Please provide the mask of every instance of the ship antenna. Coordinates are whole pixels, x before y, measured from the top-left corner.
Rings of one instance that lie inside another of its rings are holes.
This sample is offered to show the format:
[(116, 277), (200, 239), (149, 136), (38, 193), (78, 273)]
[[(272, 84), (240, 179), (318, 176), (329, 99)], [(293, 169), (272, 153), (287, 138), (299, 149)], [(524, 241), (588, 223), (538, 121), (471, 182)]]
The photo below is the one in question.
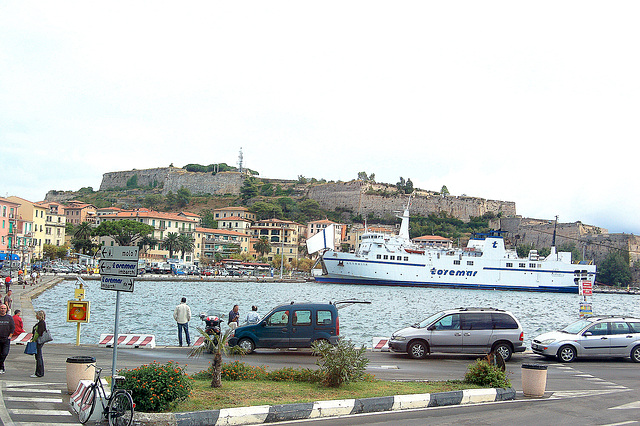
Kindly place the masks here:
[(552, 240), (552, 247), (555, 247), (556, 245), (556, 232), (558, 217), (558, 215), (556, 215), (555, 218), (553, 235)]

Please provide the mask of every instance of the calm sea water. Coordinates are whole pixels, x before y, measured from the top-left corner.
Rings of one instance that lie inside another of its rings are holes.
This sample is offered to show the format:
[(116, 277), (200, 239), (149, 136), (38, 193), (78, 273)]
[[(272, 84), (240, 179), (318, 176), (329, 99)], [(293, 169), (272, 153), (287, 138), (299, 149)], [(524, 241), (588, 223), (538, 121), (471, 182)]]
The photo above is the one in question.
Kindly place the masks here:
[[(305, 283), (171, 282), (137, 281), (133, 293), (121, 293), (119, 333), (155, 334), (157, 345), (177, 345), (177, 329), (173, 316), (173, 310), (182, 297), (186, 297), (192, 312), (190, 330), (192, 338), (198, 335), (195, 327), (205, 325), (197, 316), (200, 312), (226, 317), (235, 303), (240, 307), (241, 320), (245, 318), (252, 305), (257, 305), (261, 317), (277, 305), (292, 302), (324, 302), (351, 299), (368, 300), (371, 305), (354, 305), (340, 310), (340, 331), (342, 336), (370, 347), (374, 336), (390, 336), (393, 331), (419, 321), (440, 310), (464, 306), (501, 308), (513, 312), (523, 326), (527, 347), (537, 334), (564, 326), (578, 318), (579, 304), (582, 298), (578, 295), (503, 291), (413, 288)], [(66, 302), (74, 298), (75, 281), (64, 281), (33, 300), (34, 308), (45, 310), (49, 327), (57, 343), (75, 343), (76, 323), (66, 323)], [(100, 281), (86, 281), (85, 299), (91, 301), (90, 323), (82, 325), (81, 344), (97, 344), (101, 333), (113, 333), (115, 318), (116, 291), (100, 290)], [(622, 314), (640, 317), (640, 296), (596, 294), (590, 298), (594, 314)]]

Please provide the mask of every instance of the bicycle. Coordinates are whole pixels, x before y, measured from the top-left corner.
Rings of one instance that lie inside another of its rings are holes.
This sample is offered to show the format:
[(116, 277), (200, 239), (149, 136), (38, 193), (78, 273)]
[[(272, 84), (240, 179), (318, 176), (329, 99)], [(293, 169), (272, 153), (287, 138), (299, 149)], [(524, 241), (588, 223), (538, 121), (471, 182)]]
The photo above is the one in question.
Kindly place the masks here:
[(118, 389), (118, 386), (123, 384), (125, 378), (121, 376), (112, 376), (115, 383), (113, 391), (108, 398), (100, 377), (102, 369), (92, 364), (86, 367), (95, 366), (96, 373), (94, 382), (85, 389), (81, 398), (78, 411), (79, 421), (84, 425), (92, 415), (99, 399), (102, 406), (102, 415), (107, 419), (110, 426), (130, 426), (133, 419), (135, 405), (129, 390)]

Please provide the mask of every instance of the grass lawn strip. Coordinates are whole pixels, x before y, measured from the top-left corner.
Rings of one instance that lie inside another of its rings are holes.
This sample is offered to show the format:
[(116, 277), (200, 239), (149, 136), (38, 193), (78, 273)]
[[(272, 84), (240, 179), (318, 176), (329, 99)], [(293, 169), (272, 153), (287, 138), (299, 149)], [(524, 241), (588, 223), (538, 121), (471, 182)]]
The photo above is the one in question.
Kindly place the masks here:
[(411, 394), (433, 393), (467, 389), (476, 389), (480, 387), (457, 381), (431, 382), (391, 382), (378, 380), (352, 383), (335, 388), (331, 388), (315, 383), (287, 382), (280, 382), (261, 380), (224, 381), (221, 388), (210, 388), (210, 380), (195, 380), (193, 389), (189, 399), (178, 404), (170, 411), (179, 412), (210, 410), (226, 408), (311, 402), (325, 400), (352, 399)]

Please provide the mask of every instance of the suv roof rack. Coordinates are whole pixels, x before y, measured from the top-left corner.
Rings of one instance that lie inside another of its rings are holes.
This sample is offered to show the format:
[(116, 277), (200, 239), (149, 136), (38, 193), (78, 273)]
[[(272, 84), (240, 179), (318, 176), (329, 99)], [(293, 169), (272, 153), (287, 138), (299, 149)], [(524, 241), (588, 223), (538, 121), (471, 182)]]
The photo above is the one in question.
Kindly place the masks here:
[(457, 310), (464, 311), (474, 310), (481, 311), (489, 311), (502, 312), (506, 312), (502, 309), (500, 309), (489, 307), (461, 307)]
[[(351, 299), (349, 300), (337, 301), (331, 302), (330, 300), (329, 304), (333, 304), (336, 308), (337, 309), (341, 309), (345, 307), (350, 306), (354, 304), (371, 304), (371, 302), (369, 301), (361, 301), (359, 300)], [(342, 306), (337, 306), (340, 305)]]

